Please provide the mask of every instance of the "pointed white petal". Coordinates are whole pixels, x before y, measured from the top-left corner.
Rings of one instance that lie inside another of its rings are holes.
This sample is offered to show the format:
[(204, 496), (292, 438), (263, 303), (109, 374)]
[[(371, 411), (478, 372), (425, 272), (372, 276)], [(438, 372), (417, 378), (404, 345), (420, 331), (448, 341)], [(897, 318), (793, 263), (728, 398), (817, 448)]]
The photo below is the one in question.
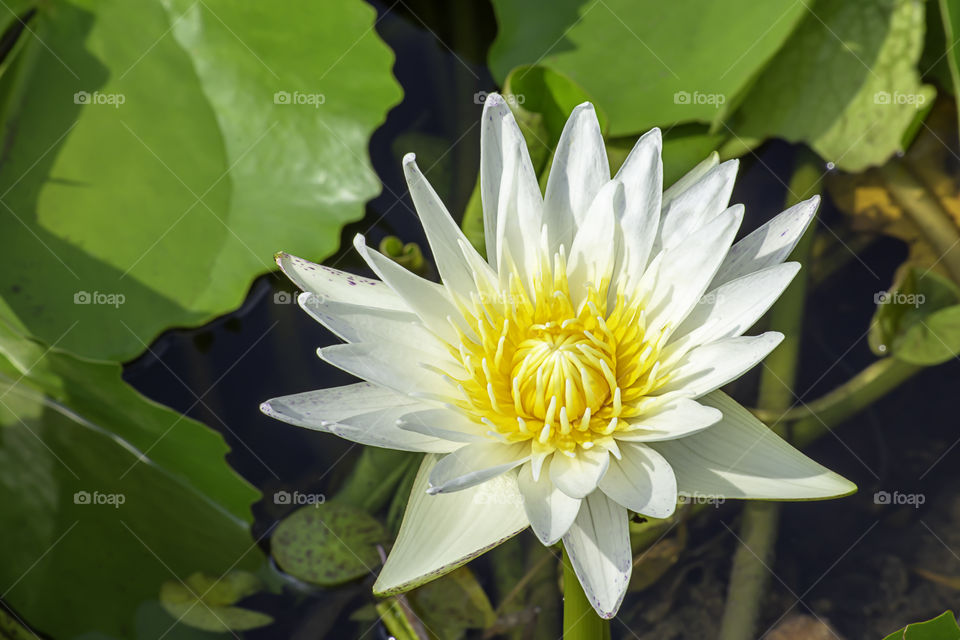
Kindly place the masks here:
[(354, 240), (355, 247), (373, 271), (396, 292), (423, 321), (426, 327), (448, 342), (453, 343), (458, 341), (457, 333), (447, 318), (462, 318), (450, 299), (444, 287), (419, 277), (378, 252), (369, 249), (366, 245), (363, 236), (358, 234)]
[(619, 170), (615, 179), (623, 183), (625, 188), (625, 206), (619, 224), (622, 240), (622, 250), (617, 259), (619, 264), (618, 273), (631, 279), (639, 279), (648, 263), (659, 225), (662, 194), (662, 142), (660, 129), (655, 128), (641, 136)]
[(742, 336), (720, 340), (694, 348), (678, 360), (677, 364), (671, 369), (669, 381), (658, 391), (658, 395), (669, 397), (673, 395), (694, 398), (713, 391), (739, 377), (766, 357), (783, 340), (783, 334), (776, 332), (767, 332), (758, 336)]
[(711, 169), (719, 164), (719, 156), (717, 152), (712, 152), (710, 155), (663, 192), (662, 206), (665, 206), (696, 183)]
[(599, 487), (608, 497), (624, 507), (639, 514), (655, 518), (666, 518), (674, 513), (677, 502), (677, 483), (673, 470), (665, 458), (656, 451), (641, 444), (621, 442), (621, 460), (611, 460), (610, 467), (600, 482)]
[[(523, 136), (511, 111), (500, 95), (490, 93), (485, 101), (481, 125), (481, 165), (480, 170), (481, 198), (484, 216), (486, 251), (489, 264), (495, 269), (499, 268), (497, 260), (500, 250), (497, 244), (501, 228), (506, 232), (512, 229), (520, 233), (535, 247), (538, 241), (542, 200), (536, 177)], [(513, 225), (499, 219), (502, 214), (512, 218)], [(520, 259), (520, 254), (513, 254), (514, 259)]]
[(725, 418), (709, 429), (685, 438), (650, 444), (666, 457), (676, 473), (681, 494), (716, 497), (794, 500), (829, 498), (847, 495), (856, 490), (856, 485), (813, 461), (775, 434), (738, 403), (722, 392), (713, 392), (699, 401), (722, 411)]
[(456, 491), (475, 486), (515, 468), (529, 459), (530, 449), (529, 444), (519, 443), (488, 442), (469, 444), (446, 456), (440, 460), (431, 472), (428, 492), (433, 493), (444, 493)]
[(505, 262), (505, 256), (509, 255), (524, 280), (529, 281), (537, 268), (539, 256), (537, 250), (540, 241), (541, 213), (543, 202), (538, 183), (530, 161), (525, 141), (518, 130), (503, 137), (504, 151), (503, 174), (501, 180), (497, 218), (497, 263), (502, 274), (509, 272), (509, 263)]
[(632, 559), (628, 527), (628, 515), (626, 509), (609, 499), (600, 491), (595, 491), (583, 502), (575, 522), (562, 540), (575, 573), (588, 599), (601, 618), (609, 619), (616, 615), (627, 589), (632, 571)]
[(332, 300), (384, 309), (409, 311), (408, 305), (394, 291), (383, 282), (358, 276), (321, 265), (281, 252), (275, 258), (283, 273), (301, 290)]
[(490, 438), (483, 434), (489, 429), (485, 425), (474, 422), (461, 413), (452, 409), (442, 408), (431, 408), (409, 412), (397, 421), (397, 426), (402, 429), (455, 442), (471, 443), (476, 442), (489, 442)]
[(639, 283), (638, 290), (646, 296), (645, 305), (649, 319), (648, 331), (652, 336), (668, 325), (678, 326), (701, 298), (730, 246), (742, 221), (743, 207), (738, 205), (728, 209), (672, 249), (666, 250), (656, 258)]
[(599, 447), (587, 450), (578, 449), (575, 456), (568, 456), (558, 452), (553, 455), (549, 469), (550, 479), (558, 488), (572, 498), (584, 498), (595, 490), (601, 478), (608, 468), (610, 455), (608, 451)]
[(734, 184), (739, 162), (735, 160), (731, 160), (710, 169), (696, 182), (663, 205), (658, 247), (668, 249), (676, 246), (727, 208)]
[(334, 345), (319, 349), (318, 354), (323, 360), (357, 377), (383, 387), (387, 387), (405, 395), (415, 395), (419, 393), (430, 393), (446, 397), (455, 393), (455, 387), (440, 374), (424, 365), (422, 353), (408, 346), (396, 343), (351, 343)]
[(695, 346), (721, 339), (739, 336), (749, 329), (770, 307), (780, 296), (800, 269), (799, 263), (784, 263), (748, 275), (726, 283), (705, 294), (673, 335), (668, 346), (669, 351), (684, 351)]
[(819, 196), (815, 196), (786, 210), (735, 244), (731, 249), (717, 273), (711, 288), (717, 287), (722, 284), (756, 271), (781, 263), (787, 258), (812, 220), (819, 205)]
[(479, 486), (447, 494), (428, 495), (426, 491), (429, 476), (439, 457), (426, 455), (414, 484), (397, 539), (373, 588), (375, 595), (386, 596), (406, 591), (446, 574), (500, 544), (526, 528), (528, 524), (514, 473), (503, 474)]
[(547, 226), (549, 252), (555, 252), (561, 244), (569, 249), (577, 228), (583, 223), (590, 205), (604, 184), (610, 180), (609, 165), (600, 127), (592, 104), (585, 103), (574, 108), (563, 130), (554, 155), (546, 188), (543, 209), (543, 223)]
[(601, 190), (591, 205), (586, 219), (587, 223), (578, 228), (570, 249), (567, 272), (570, 291), (574, 298), (574, 304), (578, 304), (586, 294), (585, 286), (589, 284), (596, 285), (601, 278), (609, 278), (617, 251), (615, 229), (617, 219), (621, 217), (625, 205), (624, 194), (624, 186), (616, 180), (610, 180)]
[(712, 407), (708, 407), (688, 398), (677, 398), (666, 403), (653, 413), (630, 420), (631, 430), (616, 433), (616, 439), (620, 442), (646, 442), (659, 441), (684, 437), (710, 427), (722, 418), (722, 412)]
[(581, 500), (569, 497), (552, 484), (548, 474), (542, 471), (538, 480), (533, 480), (532, 465), (528, 462), (520, 470), (518, 477), (519, 488), (523, 499), (526, 513), (534, 532), (543, 544), (549, 546), (555, 544), (567, 532), (574, 521), (580, 508)]
[(442, 280), (449, 290), (459, 293), (465, 297), (472, 291), (476, 290), (472, 271), (461, 253), (460, 241), (473, 250), (459, 226), (455, 223), (437, 194), (417, 166), (414, 154), (410, 153), (403, 157), (403, 166), (409, 191), (428, 240), (433, 257)]
[(410, 451), (447, 452), (456, 449), (461, 444), (399, 429), (396, 424), (406, 413), (424, 409), (423, 404), (389, 390), (377, 387), (366, 382), (345, 386), (318, 390), (271, 399), (261, 404), (261, 411), (269, 416), (297, 426), (330, 433), (361, 444)]
[(432, 361), (452, 362), (447, 348), (433, 333), (424, 328), (419, 317), (408, 311), (387, 310), (340, 302), (325, 299), (312, 293), (303, 293), (298, 298), (299, 305), (311, 316), (343, 340), (350, 342), (371, 342), (398, 343), (413, 347), (419, 351), (429, 355)]

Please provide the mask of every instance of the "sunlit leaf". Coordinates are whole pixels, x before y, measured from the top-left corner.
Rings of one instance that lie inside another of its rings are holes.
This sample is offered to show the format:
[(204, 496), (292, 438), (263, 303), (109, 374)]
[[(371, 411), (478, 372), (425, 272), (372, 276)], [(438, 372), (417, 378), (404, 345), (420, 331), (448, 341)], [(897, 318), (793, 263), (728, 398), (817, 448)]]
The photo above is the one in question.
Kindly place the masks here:
[(921, 85), (916, 65), (922, 50), (924, 30), (924, 4), (910, 0), (853, 0), (846, 2), (817, 3), (770, 64), (763, 71), (743, 100), (733, 126), (739, 137), (779, 137), (808, 144), (826, 160), (850, 171), (857, 171), (883, 162), (901, 148), (905, 133), (925, 107), (931, 105), (935, 93), (932, 87)]
[(373, 28), (375, 10), (359, 0), (328, 4), (297, 0), (282, 5), (216, 0), (58, 0), (41, 3), (0, 81), (5, 152), (0, 175), (0, 250), (7, 259), (0, 278), (0, 290), (33, 335), (84, 356), (124, 361), (136, 355), (161, 331), (172, 326), (200, 324), (239, 305), (255, 275), (275, 268), (270, 257), (279, 249), (321, 260), (336, 249), (342, 224), (362, 217), (364, 203), (381, 189), (366, 155), (369, 136), (401, 94), (390, 72), (394, 57)]
[(883, 640), (955, 640), (960, 639), (960, 629), (952, 612), (948, 610), (939, 616), (928, 621), (910, 624), (903, 629), (886, 636)]

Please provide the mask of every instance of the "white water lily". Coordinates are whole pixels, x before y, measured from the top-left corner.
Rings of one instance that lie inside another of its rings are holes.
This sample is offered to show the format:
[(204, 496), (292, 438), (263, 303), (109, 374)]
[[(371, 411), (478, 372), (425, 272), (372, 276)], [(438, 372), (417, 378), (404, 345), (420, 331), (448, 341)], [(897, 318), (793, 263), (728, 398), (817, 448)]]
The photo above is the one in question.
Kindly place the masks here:
[(382, 595), (404, 591), (450, 571), (530, 526), (546, 546), (562, 541), (585, 592), (598, 614), (609, 619), (618, 611), (632, 571), (628, 512), (656, 518), (671, 516), (680, 496), (795, 500), (835, 497), (853, 492), (854, 485), (793, 449), (718, 388), (752, 368), (783, 339), (780, 333), (742, 336), (782, 293), (800, 267), (784, 261), (814, 215), (818, 198), (797, 204), (733, 245), (744, 212), (741, 205), (728, 206), (738, 164), (710, 157), (664, 193), (662, 189), (661, 136), (656, 128), (642, 137), (612, 180), (597, 117), (590, 103), (576, 107), (563, 130), (543, 197), (521, 133), (502, 97), (489, 97), (482, 115), (481, 185), (487, 260), (471, 246), (409, 154), (403, 163), (412, 199), (425, 230), (442, 283), (420, 279), (356, 238), (356, 248), (381, 280), (366, 279), (279, 253), (278, 265), (304, 292), (298, 300), (303, 309), (348, 343), (319, 349), (320, 357), (365, 382), (278, 398), (264, 403), (263, 412), (287, 422), (375, 446), (426, 452), (397, 540), (373, 589)]

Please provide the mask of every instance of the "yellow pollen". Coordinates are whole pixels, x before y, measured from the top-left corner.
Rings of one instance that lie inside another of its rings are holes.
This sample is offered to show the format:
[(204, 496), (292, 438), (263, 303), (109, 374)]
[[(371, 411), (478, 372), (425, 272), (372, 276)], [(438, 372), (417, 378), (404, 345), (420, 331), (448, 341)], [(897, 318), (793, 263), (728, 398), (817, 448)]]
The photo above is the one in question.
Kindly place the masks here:
[(488, 282), (476, 279), (481, 290), (468, 301), (458, 301), (468, 328), (457, 328), (461, 344), (451, 346), (450, 355), (461, 363), (466, 373), (459, 387), (463, 398), (456, 405), (490, 427), (493, 434), (506, 442), (530, 442), (534, 456), (558, 452), (575, 456), (578, 448), (587, 449), (629, 427), (630, 419), (640, 415), (650, 395), (666, 382), (658, 360), (666, 337), (662, 332), (648, 336), (642, 302), (620, 290), (611, 296), (609, 279), (601, 278), (573, 292), (566, 278), (566, 258), (560, 251), (551, 258), (541, 259), (540, 271), (528, 288), (511, 272), (503, 291), (493, 290)]

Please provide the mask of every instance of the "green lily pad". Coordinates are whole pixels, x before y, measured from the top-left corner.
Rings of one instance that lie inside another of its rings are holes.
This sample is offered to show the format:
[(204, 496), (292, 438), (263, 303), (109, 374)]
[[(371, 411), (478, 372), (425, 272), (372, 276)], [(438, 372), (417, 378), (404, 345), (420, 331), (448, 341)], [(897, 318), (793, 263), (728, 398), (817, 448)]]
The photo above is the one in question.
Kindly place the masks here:
[(908, 625), (903, 629), (887, 636), (883, 640), (960, 640), (960, 629), (952, 611), (948, 610), (935, 618), (925, 622), (915, 623)]
[(88, 362), (22, 337), (5, 323), (0, 322), (0, 530), (5, 531), (0, 556), (0, 583), (12, 586), (3, 598), (27, 621), (55, 638), (69, 638), (88, 631), (127, 638), (137, 605), (154, 598), (161, 584), (170, 578), (187, 576), (199, 570), (218, 575), (233, 567), (256, 567), (259, 555), (249, 536), (250, 505), (259, 494), (226, 464), (224, 457), (228, 450), (219, 433), (144, 398), (121, 381), (119, 365)]
[(255, 575), (244, 571), (231, 571), (221, 578), (199, 573), (195, 573), (182, 582), (178, 580), (165, 581), (160, 590), (160, 601), (165, 610), (173, 617), (184, 624), (201, 630), (215, 632), (243, 631), (270, 625), (274, 618), (263, 613), (233, 606), (236, 602), (261, 590), (262, 585)]
[(876, 310), (868, 336), (868, 341), (874, 353), (881, 356), (890, 355), (914, 364), (925, 365), (937, 364), (949, 360), (960, 351), (960, 289), (950, 280), (932, 271), (911, 267), (904, 271), (903, 278), (889, 291), (875, 294)]
[(281, 569), (300, 580), (322, 586), (335, 586), (370, 574), (381, 564), (377, 545), (386, 543), (386, 535), (383, 526), (365, 511), (345, 504), (327, 502), (298, 509), (282, 521), (276, 528), (271, 539), (271, 554)]
[(803, 4), (788, 0), (704, 2), (697, 0), (677, 0), (667, 3), (652, 0), (611, 0), (589, 3), (578, 0), (563, 0), (552, 3), (546, 12), (541, 5), (507, 0), (493, 0), (499, 30), (488, 59), (495, 78), (502, 84), (511, 70), (522, 64), (536, 64), (564, 74), (590, 94), (610, 119), (609, 134), (616, 137), (644, 132), (654, 126), (688, 122), (716, 122), (725, 104), (732, 104), (781, 46), (806, 12)]
[(4, 160), (0, 176), (0, 250), (7, 258), (0, 280), (0, 292), (34, 336), (86, 357), (123, 361), (135, 356), (159, 333), (172, 326), (201, 324), (241, 304), (254, 276), (274, 268), (271, 256), (280, 249), (319, 260), (335, 252), (343, 223), (361, 218), (365, 202), (380, 191), (367, 155), (368, 138), (402, 94), (390, 71), (394, 57), (372, 28), (376, 12), (361, 0), (345, 0), (333, 6), (304, 0), (275, 5), (221, 0), (53, 0), (41, 3), (0, 79), (0, 113), (4, 126)]
[(817, 5), (815, 14), (809, 13), (772, 62), (765, 68), (743, 100), (733, 126), (739, 136), (761, 138), (774, 136), (808, 144), (826, 160), (845, 170), (859, 171), (869, 166), (881, 164), (903, 146), (905, 135), (932, 104), (935, 92), (932, 87), (921, 84), (916, 64), (921, 54), (924, 38), (924, 4), (908, 0), (851, 0), (847, 2), (826, 2)]

